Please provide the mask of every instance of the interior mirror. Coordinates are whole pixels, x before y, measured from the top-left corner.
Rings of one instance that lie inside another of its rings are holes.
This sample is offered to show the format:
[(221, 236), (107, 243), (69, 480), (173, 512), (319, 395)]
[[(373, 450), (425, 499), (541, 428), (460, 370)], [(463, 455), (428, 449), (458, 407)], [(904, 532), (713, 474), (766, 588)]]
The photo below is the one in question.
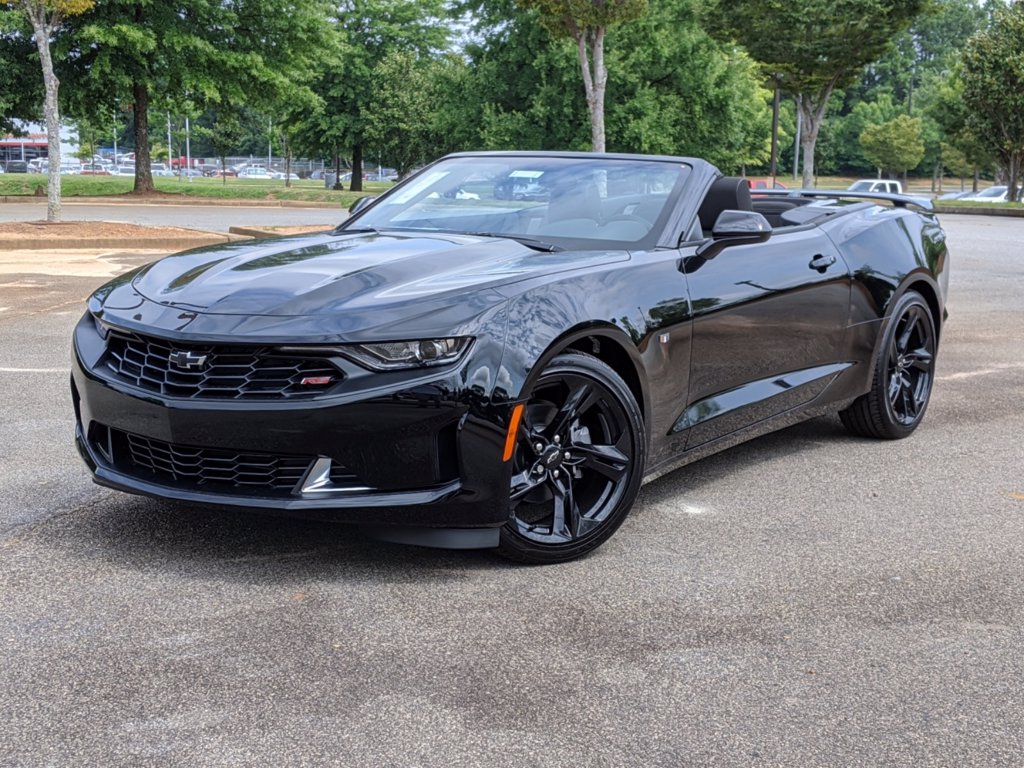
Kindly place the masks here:
[(348, 210), (350, 214), (354, 214), (366, 208), (371, 203), (376, 200), (376, 196), (364, 196), (359, 198), (350, 206)]
[(723, 210), (717, 218), (712, 229), (712, 237), (698, 247), (696, 255), (706, 259), (712, 258), (725, 248), (733, 245), (758, 243), (768, 241), (772, 232), (771, 226), (762, 214), (753, 211)]

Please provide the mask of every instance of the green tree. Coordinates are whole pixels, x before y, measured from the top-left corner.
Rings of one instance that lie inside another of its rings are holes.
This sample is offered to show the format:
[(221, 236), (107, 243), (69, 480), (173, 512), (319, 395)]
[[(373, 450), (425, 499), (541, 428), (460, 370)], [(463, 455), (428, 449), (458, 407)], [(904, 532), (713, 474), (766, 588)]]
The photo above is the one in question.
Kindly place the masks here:
[[(197, 136), (209, 142), (220, 162), (221, 172), (227, 171), (226, 159), (233, 149), (237, 147), (246, 135), (247, 130), (240, 117), (239, 110), (229, 102), (225, 102), (211, 109), (205, 117), (209, 124), (199, 124), (193, 129)], [(222, 173), (222, 181), (225, 185), (227, 178), (226, 173)]]
[[(943, 139), (943, 157), (951, 158), (944, 164), (959, 176), (973, 175), (973, 189), (977, 192), (978, 186), (979, 169), (992, 164), (994, 153), (974, 132), (974, 127), (968, 123), (969, 111), (963, 97), (964, 84), (961, 74), (962, 68), (957, 65), (949, 76), (936, 82), (929, 94), (924, 113), (938, 125)], [(965, 172), (964, 166), (970, 166)]]
[(78, 112), (87, 112), (90, 103), (129, 103), (133, 106), (136, 161), (135, 192), (147, 192), (153, 189), (150, 164), (149, 107), (167, 110), (184, 101), (201, 108), (208, 104), (269, 105), (288, 90), (304, 87), (310, 76), (310, 65), (320, 49), (326, 23), (326, 10), (321, 0), (237, 0), (227, 3), (216, 0), (171, 0), (165, 3), (142, 0), (97, 0), (95, 7), (76, 22), (63, 38), (66, 50), (75, 54), (68, 57), (67, 74), (73, 80)]
[(388, 53), (374, 68), (375, 91), (364, 116), (366, 141), (394, 167), (400, 177), (404, 177), (416, 164), (428, 159), (436, 152), (437, 138), (435, 127), (438, 100), (435, 86), (436, 78), (445, 65), (441, 60), (421, 60), (413, 52), (396, 50)]
[(876, 168), (896, 173), (903, 173), (919, 164), (924, 156), (925, 148), (921, 133), (921, 119), (900, 115), (894, 119), (884, 123), (865, 126), (859, 138), (866, 157)]
[(812, 3), (783, 3), (776, 0), (712, 0), (705, 17), (714, 34), (739, 42), (776, 77), (787, 91), (796, 95), (802, 119), (803, 185), (808, 188), (813, 183), (816, 142), (833, 92), (856, 79), (866, 65), (878, 59), (891, 45), (894, 37), (906, 29), (927, 4), (928, 0), (822, 0)]
[(555, 34), (571, 38), (575, 44), (591, 123), (591, 147), (594, 152), (605, 152), (605, 96), (608, 80), (608, 71), (605, 58), (605, 40), (609, 27), (641, 17), (647, 10), (647, 0), (525, 0), (521, 0), (523, 5), (537, 9), (545, 26)]
[(992, 25), (969, 40), (963, 53), (963, 98), (967, 111), (966, 123), (972, 133), (997, 154), (1007, 174), (1010, 201), (1018, 199), (1018, 185), (1024, 153), (1024, 32), (1024, 2), (1017, 0), (1009, 5), (996, 11)]
[(742, 51), (715, 41), (701, 28), (693, 0), (653, 0), (646, 16), (617, 28), (610, 34), (615, 70), (621, 73), (609, 88), (609, 145), (615, 150), (703, 157), (728, 172), (769, 160), (771, 129), (770, 92), (761, 85), (762, 78), (754, 62)]
[(342, 0), (332, 10), (333, 22), (330, 26), (332, 56), (324, 59), (312, 87), (319, 99), (310, 111), (290, 114), (289, 123), (297, 146), (306, 152), (334, 156), (338, 166), (340, 153), (350, 149), (353, 167), (351, 190), (360, 190), (368, 108), (378, 85), (374, 78), (375, 66), (394, 50), (410, 51), (425, 59), (438, 54), (448, 47), (448, 30), (445, 23), (443, 0)]
[(66, 19), (82, 14), (93, 6), (95, 0), (6, 0), (7, 4), (21, 10), (31, 26), (41, 66), (44, 89), (44, 100), (43, 111), (47, 131), (49, 167), (47, 221), (58, 222), (61, 217), (61, 191), (60, 168), (61, 161), (60, 140), (59, 81), (55, 73), (51, 48), (51, 41)]
[(43, 99), (43, 92), (39, 64), (36, 60), (36, 47), (31, 38), (31, 28), (22, 12), (9, 10), (0, 2), (0, 135), (16, 131), (15, 119), (37, 121), (41, 117), (40, 109)]

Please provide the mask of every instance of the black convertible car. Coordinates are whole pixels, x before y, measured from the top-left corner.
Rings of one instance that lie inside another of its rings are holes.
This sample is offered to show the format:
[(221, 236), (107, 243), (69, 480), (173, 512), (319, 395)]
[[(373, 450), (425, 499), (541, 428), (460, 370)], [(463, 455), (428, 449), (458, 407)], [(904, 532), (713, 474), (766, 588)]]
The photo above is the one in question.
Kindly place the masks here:
[(231, 505), (359, 524), (391, 540), (450, 547), (492, 547), (523, 562), (557, 562), (583, 555), (609, 538), (627, 516), (642, 482), (734, 443), (836, 409), (857, 435), (901, 439), (918, 427), (929, 401), (949, 275), (945, 237), (927, 202), (894, 195), (749, 190), (746, 180), (723, 176), (705, 161), (687, 158), (565, 153), (473, 153), (447, 156), (376, 199), (357, 202), (351, 217), (333, 232), (205, 248), (168, 257), (117, 278), (94, 293), (74, 334), (72, 387), (79, 450), (99, 484), (193, 504)]

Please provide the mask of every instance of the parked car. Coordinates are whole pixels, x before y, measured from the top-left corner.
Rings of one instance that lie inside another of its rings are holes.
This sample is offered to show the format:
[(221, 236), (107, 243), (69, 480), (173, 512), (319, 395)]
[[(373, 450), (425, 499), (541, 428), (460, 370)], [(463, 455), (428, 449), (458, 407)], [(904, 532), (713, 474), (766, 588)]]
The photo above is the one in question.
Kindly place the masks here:
[(136, 172), (134, 165), (123, 164), (114, 167), (111, 171), (111, 175), (118, 176), (129, 176), (134, 177)]
[[(284, 180), (286, 177), (286, 173), (282, 171), (271, 171), (269, 174), (272, 179), (277, 180)], [(287, 174), (289, 180), (297, 181), (301, 178), (298, 175), (294, 173)]]
[(971, 196), (975, 193), (971, 190), (962, 190), (960, 191), (955, 191), (942, 194), (935, 199), (939, 200), (956, 200)]
[(963, 202), (1004, 203), (1008, 201), (1008, 186), (1002, 185), (995, 185), (974, 194), (959, 199)]
[(171, 175), (180, 176), (184, 178), (193, 177), (203, 177), (204, 173), (198, 168), (193, 168), (181, 167)]
[(81, 175), (103, 175), (108, 176), (112, 174), (109, 166), (98, 164), (100, 163), (88, 163), (81, 166)]
[(238, 172), (238, 178), (243, 179), (251, 179), (270, 180), (272, 177), (270, 173), (264, 167), (254, 166), (250, 166), (242, 169)]
[(82, 170), (83, 165), (77, 161), (62, 161), (60, 168), (60, 175), (80, 175)]
[(8, 160), (3, 165), (5, 171), (10, 174), (17, 173), (29, 173), (29, 166), (28, 162), (19, 160)]
[(899, 194), (903, 194), (902, 183), (896, 180), (862, 179), (854, 182), (848, 187), (849, 191), (869, 193), (878, 193)]
[(768, 177), (763, 178), (748, 178), (747, 181), (752, 191), (767, 189), (787, 189), (788, 187), (784, 184), (776, 179)]
[[(892, 439), (910, 436), (926, 415), (949, 282), (946, 239), (928, 200), (900, 196), (893, 205), (848, 205), (841, 199), (862, 194), (801, 191), (752, 197), (745, 179), (724, 176), (702, 159), (626, 155), (493, 152), (450, 155), (378, 197), (362, 199), (335, 231), (203, 248), (152, 262), (97, 289), (74, 333), (72, 388), (78, 448), (97, 483), (124, 491), (186, 502), (280, 512), (363, 525), (382, 538), (436, 546), (493, 547), (512, 559), (543, 564), (569, 560), (593, 550), (615, 532), (632, 508), (642, 482), (746, 439), (834, 410), (855, 435)], [(542, 191), (527, 200), (496, 195), (510, 180), (528, 180)]]

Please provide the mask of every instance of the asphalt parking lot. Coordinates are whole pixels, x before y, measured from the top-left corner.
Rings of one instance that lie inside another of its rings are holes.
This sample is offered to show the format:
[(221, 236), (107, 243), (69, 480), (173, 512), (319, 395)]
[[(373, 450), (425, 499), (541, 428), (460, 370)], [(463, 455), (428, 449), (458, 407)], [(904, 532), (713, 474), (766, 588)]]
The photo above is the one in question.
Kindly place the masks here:
[(646, 486), (634, 513), (610, 543), (583, 561), (547, 568), (516, 567), (483, 553), (424, 550), (377, 543), (329, 525), (235, 513), (192, 513), (92, 485), (72, 446), (73, 417), (67, 387), (70, 331), (91, 288), (149, 255), (113, 254), (90, 269), (0, 272), (0, 766), (869, 766), (1013, 766), (1024, 760), (1024, 219), (950, 216), (945, 219), (953, 254), (949, 322), (944, 333), (934, 394), (925, 422), (910, 440), (882, 443), (848, 437), (835, 417), (817, 419), (681, 469)]

